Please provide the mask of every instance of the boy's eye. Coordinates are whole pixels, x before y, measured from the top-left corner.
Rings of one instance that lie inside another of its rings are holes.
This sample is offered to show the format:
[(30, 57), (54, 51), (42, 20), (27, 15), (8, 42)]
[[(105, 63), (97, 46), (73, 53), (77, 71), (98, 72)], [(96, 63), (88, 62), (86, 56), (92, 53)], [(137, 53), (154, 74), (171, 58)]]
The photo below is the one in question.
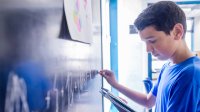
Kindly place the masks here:
[(155, 40), (149, 40), (149, 43), (155, 43), (157, 41)]

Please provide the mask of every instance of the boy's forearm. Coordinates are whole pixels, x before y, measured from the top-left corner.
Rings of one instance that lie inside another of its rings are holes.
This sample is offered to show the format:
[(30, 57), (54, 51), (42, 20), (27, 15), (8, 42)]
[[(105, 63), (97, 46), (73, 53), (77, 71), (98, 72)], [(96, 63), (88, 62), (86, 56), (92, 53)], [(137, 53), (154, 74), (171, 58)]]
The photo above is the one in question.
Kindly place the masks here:
[(113, 87), (123, 94), (131, 99), (137, 103), (138, 103), (146, 107), (148, 107), (147, 95), (142, 93), (141, 93), (131, 90), (128, 88), (118, 83), (117, 82), (114, 86), (113, 84)]

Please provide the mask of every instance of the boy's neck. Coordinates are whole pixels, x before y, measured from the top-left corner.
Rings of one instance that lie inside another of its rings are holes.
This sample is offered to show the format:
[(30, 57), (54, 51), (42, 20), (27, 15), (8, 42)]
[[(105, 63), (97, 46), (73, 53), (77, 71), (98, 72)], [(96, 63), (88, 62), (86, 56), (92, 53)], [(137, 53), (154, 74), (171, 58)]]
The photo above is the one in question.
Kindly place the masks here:
[(189, 58), (194, 56), (194, 54), (190, 51), (185, 42), (185, 40), (182, 45), (179, 46), (179, 47), (174, 54), (170, 60), (173, 64), (177, 64), (182, 62), (188, 59)]

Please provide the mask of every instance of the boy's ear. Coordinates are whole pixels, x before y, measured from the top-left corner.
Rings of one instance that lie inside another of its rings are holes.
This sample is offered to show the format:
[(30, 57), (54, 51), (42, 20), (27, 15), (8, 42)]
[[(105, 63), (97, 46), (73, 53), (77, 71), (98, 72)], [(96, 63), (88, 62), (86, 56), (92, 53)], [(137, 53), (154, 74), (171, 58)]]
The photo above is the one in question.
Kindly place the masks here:
[(182, 24), (178, 23), (174, 25), (173, 31), (174, 39), (177, 40), (182, 39), (184, 34), (184, 29)]

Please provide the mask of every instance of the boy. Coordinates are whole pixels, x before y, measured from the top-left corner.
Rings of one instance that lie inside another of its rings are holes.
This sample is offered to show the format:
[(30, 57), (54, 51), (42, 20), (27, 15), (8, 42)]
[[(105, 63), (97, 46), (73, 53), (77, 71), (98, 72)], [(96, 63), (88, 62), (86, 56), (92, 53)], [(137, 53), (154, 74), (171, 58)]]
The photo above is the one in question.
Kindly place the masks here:
[(114, 73), (108, 70), (101, 70), (100, 73), (108, 82), (112, 86), (125, 95), (134, 101), (148, 108), (152, 108), (155, 104), (155, 111), (158, 112), (200, 112), (200, 59), (192, 54), (188, 48), (184, 39), (186, 31), (186, 18), (184, 12), (174, 2), (170, 1), (160, 1), (146, 8), (138, 17), (135, 21), (134, 24), (138, 30), (141, 40), (146, 43), (146, 50), (150, 53), (156, 57), (161, 60), (169, 60), (169, 62), (163, 65), (158, 79), (156, 83), (149, 93), (148, 95), (143, 94), (129, 89), (120, 84), (115, 80)]

